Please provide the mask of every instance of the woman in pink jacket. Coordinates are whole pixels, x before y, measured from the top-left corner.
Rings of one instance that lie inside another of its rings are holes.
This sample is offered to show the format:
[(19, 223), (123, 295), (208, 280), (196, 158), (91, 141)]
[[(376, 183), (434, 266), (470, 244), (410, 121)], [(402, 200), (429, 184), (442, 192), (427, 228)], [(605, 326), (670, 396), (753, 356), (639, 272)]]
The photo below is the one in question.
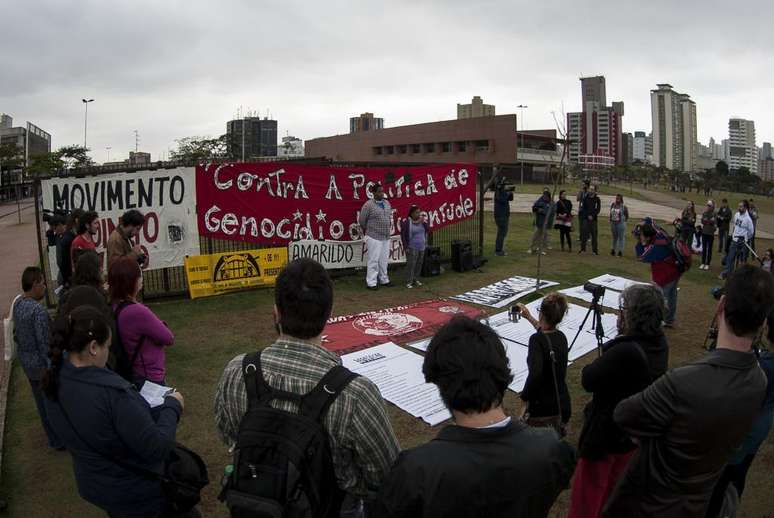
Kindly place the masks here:
[(143, 286), (142, 272), (137, 260), (130, 257), (123, 257), (112, 263), (108, 276), (110, 296), (115, 314), (117, 333), (128, 357), (132, 363), (134, 381), (139, 386), (146, 380), (164, 385), (166, 377), (166, 365), (165, 348), (174, 344), (174, 335), (164, 322), (157, 317), (148, 307), (137, 301), (137, 297)]

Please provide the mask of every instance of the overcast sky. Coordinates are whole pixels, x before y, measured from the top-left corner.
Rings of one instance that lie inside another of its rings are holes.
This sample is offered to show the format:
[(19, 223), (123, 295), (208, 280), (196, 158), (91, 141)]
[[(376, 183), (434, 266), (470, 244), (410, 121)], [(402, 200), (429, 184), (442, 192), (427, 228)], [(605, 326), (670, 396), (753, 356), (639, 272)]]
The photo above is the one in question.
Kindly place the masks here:
[(175, 146), (175, 139), (193, 135), (219, 136), (240, 107), (270, 114), (279, 121), (280, 136), (293, 135), (305, 139), (348, 132), (348, 117), (370, 110), (391, 126), (456, 118), (456, 105), (478, 94), (500, 114), (516, 113), (518, 103), (530, 106), (525, 113), (526, 129), (555, 128), (552, 112), (580, 111), (580, 75), (605, 75), (608, 101), (625, 101), (624, 131), (651, 130), (649, 91), (658, 83), (667, 82), (697, 102), (699, 141), (727, 138), (727, 118), (737, 116), (755, 120), (758, 144), (774, 140), (774, 4), (767, 0), (733, 2), (708, 0), (505, 1), (266, 1), (130, 1), (0, 0), (0, 112), (10, 113), (18, 126), (29, 120), (53, 134), (53, 147), (83, 142), (84, 97), (96, 99), (89, 105), (88, 142), (95, 160), (104, 162), (108, 145), (112, 159), (125, 158), (134, 147), (134, 130), (140, 131), (140, 149), (152, 152), (154, 160)]

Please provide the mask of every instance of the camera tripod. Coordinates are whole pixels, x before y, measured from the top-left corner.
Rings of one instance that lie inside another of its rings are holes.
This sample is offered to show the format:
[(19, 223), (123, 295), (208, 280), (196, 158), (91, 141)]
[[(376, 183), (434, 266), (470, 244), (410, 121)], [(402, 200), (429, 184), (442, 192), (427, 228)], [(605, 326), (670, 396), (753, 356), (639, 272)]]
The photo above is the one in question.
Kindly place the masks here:
[(601, 293), (594, 295), (590, 306), (579, 328), (568, 349), (568, 354), (569, 354), (583, 329), (589, 317), (592, 316), (592, 328), (595, 332), (595, 335), (597, 342), (598, 355), (601, 355), (602, 350), (601, 348), (605, 338), (601, 318), (603, 311), (599, 303), (599, 299), (604, 295)]

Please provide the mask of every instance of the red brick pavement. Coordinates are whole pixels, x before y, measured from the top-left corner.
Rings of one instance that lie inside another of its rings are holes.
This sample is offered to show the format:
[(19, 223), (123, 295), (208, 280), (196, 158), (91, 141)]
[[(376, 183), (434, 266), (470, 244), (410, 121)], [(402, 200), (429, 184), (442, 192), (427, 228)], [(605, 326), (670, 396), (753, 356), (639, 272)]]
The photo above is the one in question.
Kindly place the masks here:
[[(26, 207), (22, 212), (22, 224), (18, 224), (18, 219), (15, 211), (16, 205), (0, 204), (0, 216), (10, 212), (14, 213), (0, 218), (0, 316), (5, 317), (8, 313), (13, 298), (19, 291), (21, 274), (26, 266), (38, 264), (38, 252), (35, 237), (34, 209), (30, 203), (25, 203)], [(5, 362), (0, 352), (0, 465), (2, 461), (2, 457), (5, 422), (5, 414), (10, 373), (10, 362)], [(4, 334), (0, 334), (0, 351), (4, 350)]]

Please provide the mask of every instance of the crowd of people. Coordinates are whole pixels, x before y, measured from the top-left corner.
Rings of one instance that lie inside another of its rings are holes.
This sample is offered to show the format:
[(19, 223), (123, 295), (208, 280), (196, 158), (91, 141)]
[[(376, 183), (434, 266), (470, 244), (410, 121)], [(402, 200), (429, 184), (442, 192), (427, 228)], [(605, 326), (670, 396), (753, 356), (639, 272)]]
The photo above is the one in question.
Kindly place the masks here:
[[(421, 367), (426, 381), (435, 385), (454, 420), (431, 441), (402, 452), (378, 387), (369, 379), (343, 370), (339, 356), (322, 348), (323, 332), (334, 304), (334, 285), (323, 266), (309, 258), (289, 262), (276, 279), (272, 317), (278, 338), (263, 350), (235, 356), (225, 367), (214, 394), (215, 425), (226, 450), (235, 452), (233, 465), (226, 466), (221, 497), (238, 516), (278, 515), (363, 517), (480, 516), (546, 516), (561, 492), (570, 488), (569, 517), (717, 517), (739, 503), (750, 464), (771, 429), (774, 412), (774, 355), (754, 352), (753, 342), (768, 321), (769, 340), (774, 340), (774, 277), (763, 268), (745, 264), (729, 269), (723, 294), (717, 305), (718, 346), (700, 360), (669, 370), (669, 348), (663, 328), (674, 323), (680, 269), (665, 231), (648, 219), (639, 228), (636, 255), (651, 266), (653, 283), (631, 285), (621, 294), (616, 338), (602, 345), (597, 358), (582, 369), (580, 384), (591, 397), (580, 415), (583, 425), (577, 445), (565, 440), (567, 426), (573, 414), (567, 376), (570, 345), (560, 326), (569, 304), (558, 292), (545, 295), (536, 316), (521, 304), (517, 311), (536, 328), (527, 349), (528, 376), (521, 394), (522, 414), (510, 417), (502, 405), (513, 376), (502, 340), (488, 325), (459, 315), (434, 334)], [(14, 304), (13, 315), (20, 363), (26, 375), (50, 448), (69, 451), (80, 496), (113, 517), (195, 517), (197, 509), (176, 510), (162, 480), (146, 474), (161, 472), (173, 448), (185, 401), (179, 391), (169, 391), (153, 406), (139, 392), (146, 384), (167, 385), (166, 349), (175, 343), (174, 333), (141, 301), (145, 256), (135, 240), (145, 221), (137, 211), (128, 211), (100, 250), (98, 214), (78, 211), (58, 227), (56, 242), (62, 289), (53, 320), (40, 302), (47, 288), (42, 269), (29, 266), (21, 277), (23, 296)], [(390, 285), (386, 264), (385, 215), (392, 212), (378, 184), (360, 219), (369, 247), (368, 288)], [(572, 203), (562, 191), (556, 204), (547, 191), (534, 204), (536, 227), (530, 251), (547, 248), (547, 228), (554, 224), (571, 251)], [(413, 205), (400, 232), (407, 254), (406, 287), (417, 286), (429, 228)], [(601, 201), (588, 183), (577, 196), (582, 252), (590, 238), (592, 253), (598, 253), (597, 225)], [(620, 195), (610, 207), (609, 220), (614, 240), (610, 255), (622, 255), (629, 212)], [(748, 206), (741, 204), (728, 239), (730, 256), (737, 253), (739, 232), (749, 241)], [(712, 204), (701, 216), (721, 228)]]

